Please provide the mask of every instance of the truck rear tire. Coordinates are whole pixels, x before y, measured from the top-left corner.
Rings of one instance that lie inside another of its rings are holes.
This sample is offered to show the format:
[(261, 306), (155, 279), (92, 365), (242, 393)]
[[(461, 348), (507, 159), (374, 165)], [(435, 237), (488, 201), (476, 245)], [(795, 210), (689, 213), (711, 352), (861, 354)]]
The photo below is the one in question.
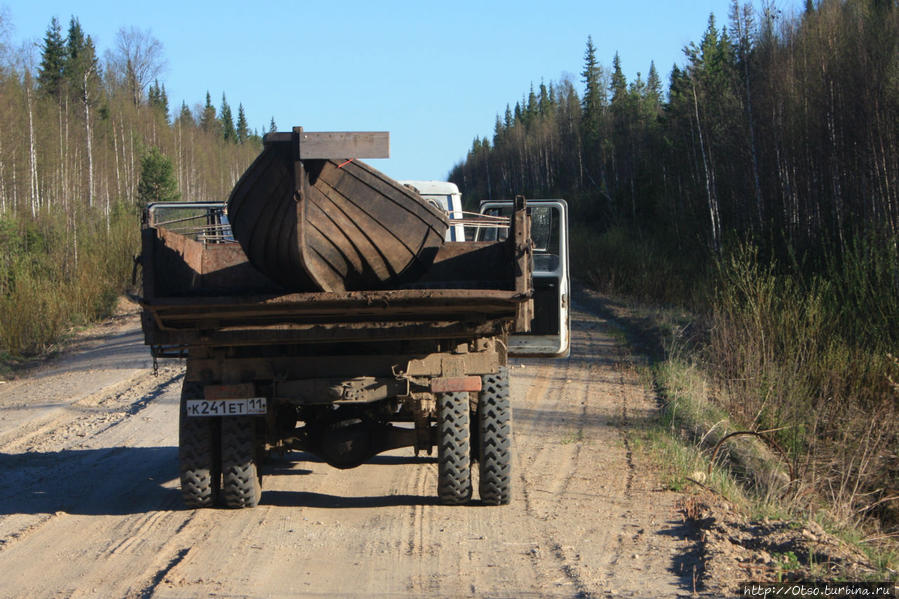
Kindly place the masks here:
[(508, 371), (506, 367), (500, 367), (498, 374), (484, 375), (478, 405), (479, 466), (480, 470), (479, 491), (481, 501), (486, 505), (507, 505), (511, 498), (511, 409)]
[(179, 422), (179, 464), (182, 496), (186, 505), (191, 508), (212, 507), (218, 499), (221, 476), (219, 454), (219, 419), (206, 417), (188, 417), (186, 413), (185, 400), (203, 398), (202, 384), (184, 381), (182, 389)]
[(221, 443), (223, 494), (225, 506), (231, 508), (255, 507), (261, 498), (261, 480), (255, 433), (255, 420), (251, 417), (223, 417), (221, 421)]
[(467, 503), (472, 496), (470, 446), (470, 409), (468, 392), (451, 392), (438, 395), (438, 497), (444, 505), (458, 505)]

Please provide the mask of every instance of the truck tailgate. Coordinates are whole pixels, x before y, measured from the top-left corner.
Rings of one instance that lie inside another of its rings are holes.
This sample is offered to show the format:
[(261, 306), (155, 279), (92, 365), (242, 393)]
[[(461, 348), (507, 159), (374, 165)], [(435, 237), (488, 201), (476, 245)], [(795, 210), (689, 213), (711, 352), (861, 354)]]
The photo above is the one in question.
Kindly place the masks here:
[(495, 333), (514, 319), (519, 305), (529, 299), (529, 295), (511, 290), (481, 289), (405, 289), (377, 291), (299, 293), (274, 296), (161, 297), (149, 301), (139, 297), (144, 313), (144, 326), (148, 344), (159, 346), (218, 345), (239, 345), (243, 344), (342, 341), (377, 339), (451, 338)]

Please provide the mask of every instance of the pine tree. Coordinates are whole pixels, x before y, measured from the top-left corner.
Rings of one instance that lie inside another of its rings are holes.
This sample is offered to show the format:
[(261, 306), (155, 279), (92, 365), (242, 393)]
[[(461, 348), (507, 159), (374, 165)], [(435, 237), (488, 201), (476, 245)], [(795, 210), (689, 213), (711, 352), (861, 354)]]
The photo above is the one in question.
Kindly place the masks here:
[(149, 86), (148, 93), (148, 100), (149, 106), (168, 118), (168, 100), (164, 85), (160, 86), (158, 80), (154, 80), (154, 83)]
[(594, 117), (598, 119), (604, 104), (605, 97), (601, 88), (601, 81), (602, 73), (601, 68), (596, 59), (596, 49), (592, 41), (592, 35), (588, 37), (584, 60), (584, 69), (581, 74), (584, 85), (583, 110), (584, 108), (586, 118), (590, 120)]
[(657, 107), (661, 105), (662, 99), (662, 86), (660, 78), (654, 63), (654, 61), (651, 61), (647, 79), (646, 94), (648, 100)]
[(637, 72), (635, 80), (628, 86), (628, 95), (634, 99), (641, 99), (645, 96), (646, 90), (646, 82), (643, 81), (641, 72)]
[(153, 147), (141, 160), (141, 173), (138, 185), (138, 199), (143, 206), (151, 202), (170, 201), (176, 201), (181, 198), (175, 178), (171, 161), (157, 147)]
[(85, 36), (78, 19), (73, 16), (70, 21), (65, 47), (64, 61), (62, 68), (63, 83), (67, 92), (74, 101), (80, 103), (83, 110), (88, 187), (87, 199), (90, 207), (94, 206), (95, 184), (91, 108), (98, 103), (103, 92), (101, 81), (99, 64), (93, 42), (90, 36)]
[(244, 109), (242, 103), (239, 103), (238, 116), (236, 127), (236, 134), (238, 143), (244, 144), (249, 137), (248, 125)]
[(236, 142), (237, 140), (234, 122), (231, 109), (227, 101), (224, 93), (223, 92), (222, 103), (220, 114), (220, 123), (223, 139), (228, 142)]
[(65, 41), (65, 51), (63, 57), (62, 74), (67, 83), (70, 87), (74, 87), (81, 83), (81, 72), (86, 65), (82, 64), (82, 55), (86, 49), (87, 42), (79, 22), (74, 16), (70, 21), (67, 37)]
[(274, 117), (272, 115), (269, 128), (269, 133), (273, 133), (277, 131), (277, 128)]
[(73, 90), (78, 99), (84, 101), (85, 96), (95, 99), (99, 96), (100, 86), (100, 68), (94, 45), (90, 36), (85, 36), (77, 18), (71, 17), (66, 43), (62, 73), (68, 89)]
[(539, 88), (538, 107), (538, 111), (541, 117), (544, 118), (548, 116), (552, 107), (552, 103), (550, 99), (550, 95), (547, 87), (542, 80)]
[(42, 55), (41, 62), (38, 68), (38, 75), (37, 79), (38, 87), (43, 94), (57, 98), (61, 96), (64, 78), (64, 72), (67, 54), (65, 44), (61, 34), (61, 27), (57, 18), (53, 17), (41, 45)]
[(538, 101), (534, 90), (533, 81), (530, 86), (530, 87), (525, 110), (525, 122), (526, 126), (530, 126), (533, 124), (538, 113)]
[(180, 111), (180, 113), (177, 120), (181, 123), (182, 126), (189, 125), (195, 125), (192, 113), (186, 103), (187, 102), (182, 101), (182, 105)]
[[(602, 72), (596, 58), (596, 49), (592, 41), (592, 36), (588, 36), (584, 60), (584, 68), (581, 74), (583, 79), (584, 85), (583, 107), (581, 123), (584, 154), (589, 170), (602, 171), (601, 156), (602, 122), (605, 100), (605, 96), (601, 83)], [(594, 179), (595, 185), (600, 183)]]
[(202, 130), (211, 133), (215, 131), (218, 125), (215, 108), (211, 105), (211, 98), (209, 93), (207, 90), (206, 99), (206, 103), (201, 115), (199, 124)]
[(611, 100), (612, 106), (620, 105), (624, 100), (627, 94), (627, 82), (622, 70), (621, 65), (620, 57), (617, 51), (613, 58), (612, 72), (610, 86), (610, 91), (612, 95)]
[(499, 115), (497, 113), (494, 128), (494, 136), (493, 141), (495, 147), (499, 142), (504, 132), (503, 128), (503, 124)]

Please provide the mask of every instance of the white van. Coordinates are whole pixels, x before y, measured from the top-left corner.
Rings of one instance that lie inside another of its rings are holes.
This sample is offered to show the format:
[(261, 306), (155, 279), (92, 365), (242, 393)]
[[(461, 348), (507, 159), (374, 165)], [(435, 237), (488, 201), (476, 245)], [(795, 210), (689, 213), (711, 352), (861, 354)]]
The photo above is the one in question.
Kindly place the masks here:
[[(509, 340), (509, 354), (515, 356), (569, 357), (570, 353), (570, 278), (568, 232), (568, 207), (566, 201), (559, 199), (527, 200), (533, 246), (532, 262), (534, 293), (534, 315), (530, 333), (512, 335)], [(480, 204), (480, 213), (490, 216), (511, 216), (513, 208), (513, 201), (487, 201)], [(493, 241), (505, 239), (508, 235), (508, 229), (486, 228), (477, 229), (476, 241)]]
[(451, 224), (447, 231), (445, 241), (465, 241), (464, 228), (460, 221), (463, 219), (461, 194), (456, 184), (442, 181), (400, 181), (400, 183), (413, 189), (429, 202), (446, 212), (450, 221), (459, 220), (459, 224)]

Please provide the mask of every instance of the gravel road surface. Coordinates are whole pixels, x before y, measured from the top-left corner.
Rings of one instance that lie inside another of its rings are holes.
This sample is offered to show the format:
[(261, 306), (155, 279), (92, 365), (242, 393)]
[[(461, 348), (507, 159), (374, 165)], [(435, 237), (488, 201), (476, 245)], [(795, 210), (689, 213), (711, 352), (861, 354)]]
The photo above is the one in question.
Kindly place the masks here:
[(627, 431), (653, 415), (656, 405), (641, 384), (627, 352), (587, 296), (575, 304), (572, 356), (564, 360), (516, 360), (511, 368), (514, 439), (514, 488), (511, 506), (442, 507), (435, 500), (437, 467), (434, 459), (403, 450), (383, 454), (355, 470), (338, 471), (301, 452), (278, 457), (265, 469), (261, 506), (249, 510), (184, 509), (178, 488), (177, 415), (183, 368), (178, 361), (162, 362), (155, 377), (134, 308), (82, 335), (68, 351), (34, 371), (0, 387), (0, 597), (389, 597), (689, 597), (694, 587), (695, 539), (681, 517), (678, 494), (664, 489), (629, 440)]

